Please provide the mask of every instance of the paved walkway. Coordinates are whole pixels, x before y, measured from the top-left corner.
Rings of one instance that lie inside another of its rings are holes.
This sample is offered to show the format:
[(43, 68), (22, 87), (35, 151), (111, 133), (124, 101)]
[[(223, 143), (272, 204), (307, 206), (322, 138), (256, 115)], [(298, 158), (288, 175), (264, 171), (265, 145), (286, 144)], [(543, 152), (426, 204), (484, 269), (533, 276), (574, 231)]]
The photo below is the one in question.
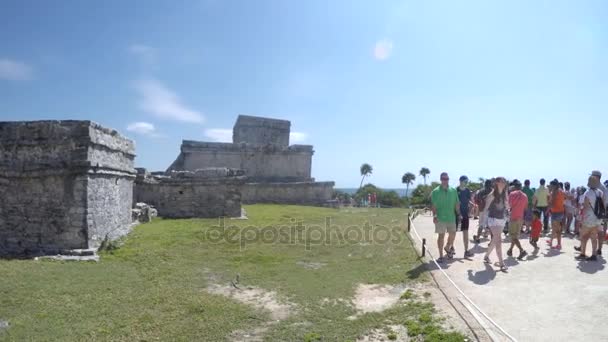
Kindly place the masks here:
[[(464, 249), (461, 232), (457, 232), (455, 246), (457, 253), (454, 259), (443, 264), (443, 269), (464, 293), (489, 316), (518, 341), (608, 341), (608, 271), (605, 258), (601, 257), (595, 262), (579, 262), (573, 258), (577, 255), (572, 247), (579, 244), (577, 239), (567, 238), (563, 239), (561, 251), (550, 250), (542, 237), (539, 243), (540, 249), (536, 255), (532, 255), (533, 249), (525, 237), (521, 239), (522, 246), (531, 254), (523, 261), (506, 257), (506, 251), (509, 245), (504, 239), (503, 252), (505, 256), (505, 262), (509, 269), (506, 273), (501, 272), (497, 266), (483, 264), (483, 257), (489, 241), (484, 240), (478, 245), (471, 243), (469, 247), (476, 255), (468, 260), (463, 258)], [(411, 234), (417, 244), (418, 241), (413, 231), (414, 227), (422, 238), (426, 238), (428, 251), (437, 259), (438, 253), (432, 217), (427, 215), (419, 215), (414, 221)], [(447, 294), (456, 302), (464, 301), (463, 297), (452, 288)], [(499, 341), (508, 340), (495, 328), (490, 330), (490, 335)], [(437, 277), (443, 277), (431, 260), (429, 266)], [(470, 234), (476, 232), (478, 221), (472, 219)], [(495, 251), (491, 256), (493, 262), (497, 261)], [(482, 324), (492, 328), (491, 324), (485, 320)], [(608, 248), (604, 245), (604, 253), (608, 255)], [(473, 311), (473, 315), (482, 316)]]

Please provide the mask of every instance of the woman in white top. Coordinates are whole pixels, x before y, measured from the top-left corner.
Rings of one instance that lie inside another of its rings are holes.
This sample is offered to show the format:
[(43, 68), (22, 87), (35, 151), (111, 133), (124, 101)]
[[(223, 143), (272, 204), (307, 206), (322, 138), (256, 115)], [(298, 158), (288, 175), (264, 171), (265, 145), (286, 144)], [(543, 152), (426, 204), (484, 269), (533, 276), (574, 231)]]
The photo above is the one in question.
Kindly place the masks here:
[(502, 252), (502, 248), (501, 233), (506, 224), (507, 215), (509, 208), (506, 186), (506, 179), (502, 177), (497, 177), (495, 180), (493, 190), (486, 198), (485, 202), (486, 206), (485, 208), (487, 215), (487, 223), (492, 234), (493, 235), (484, 258), (485, 263), (491, 263), (489, 256), (494, 249), (496, 249), (496, 253), (499, 260), (499, 265), (502, 271), (506, 271), (507, 267), (504, 263)]

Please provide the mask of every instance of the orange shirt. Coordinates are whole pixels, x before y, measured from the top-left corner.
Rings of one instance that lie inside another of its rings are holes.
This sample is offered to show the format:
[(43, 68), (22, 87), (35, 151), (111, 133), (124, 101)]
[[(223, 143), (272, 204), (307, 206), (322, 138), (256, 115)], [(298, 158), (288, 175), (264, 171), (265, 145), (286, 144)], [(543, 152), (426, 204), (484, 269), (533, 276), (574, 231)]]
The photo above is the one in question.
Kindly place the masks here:
[(552, 203), (551, 212), (558, 213), (563, 213), (565, 210), (565, 201), (566, 197), (564, 192), (561, 190), (556, 190), (552, 195)]

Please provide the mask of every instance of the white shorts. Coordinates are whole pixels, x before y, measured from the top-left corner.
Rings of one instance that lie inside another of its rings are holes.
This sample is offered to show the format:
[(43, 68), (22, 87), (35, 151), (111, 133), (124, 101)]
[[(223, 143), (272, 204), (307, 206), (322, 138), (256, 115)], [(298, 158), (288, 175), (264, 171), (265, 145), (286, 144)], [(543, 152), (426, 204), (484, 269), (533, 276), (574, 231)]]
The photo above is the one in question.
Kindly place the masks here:
[(488, 220), (488, 226), (491, 227), (505, 227), (507, 221), (505, 220), (507, 219), (501, 219), (489, 217)]
[(575, 208), (571, 206), (565, 206), (565, 211), (567, 215), (574, 215), (575, 211)]

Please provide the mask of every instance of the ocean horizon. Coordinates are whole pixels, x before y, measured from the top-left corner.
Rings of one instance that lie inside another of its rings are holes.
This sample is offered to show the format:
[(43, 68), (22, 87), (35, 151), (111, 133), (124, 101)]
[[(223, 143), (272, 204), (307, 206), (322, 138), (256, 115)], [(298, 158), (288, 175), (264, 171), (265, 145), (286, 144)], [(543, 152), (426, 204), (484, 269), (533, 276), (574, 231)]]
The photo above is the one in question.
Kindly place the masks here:
[[(384, 191), (393, 191), (397, 192), (400, 197), (405, 197), (407, 193), (405, 188), (380, 188)], [(350, 194), (351, 195), (355, 194), (359, 188), (335, 188), (335, 190)], [(410, 194), (413, 190), (411, 187), (409, 191)]]

